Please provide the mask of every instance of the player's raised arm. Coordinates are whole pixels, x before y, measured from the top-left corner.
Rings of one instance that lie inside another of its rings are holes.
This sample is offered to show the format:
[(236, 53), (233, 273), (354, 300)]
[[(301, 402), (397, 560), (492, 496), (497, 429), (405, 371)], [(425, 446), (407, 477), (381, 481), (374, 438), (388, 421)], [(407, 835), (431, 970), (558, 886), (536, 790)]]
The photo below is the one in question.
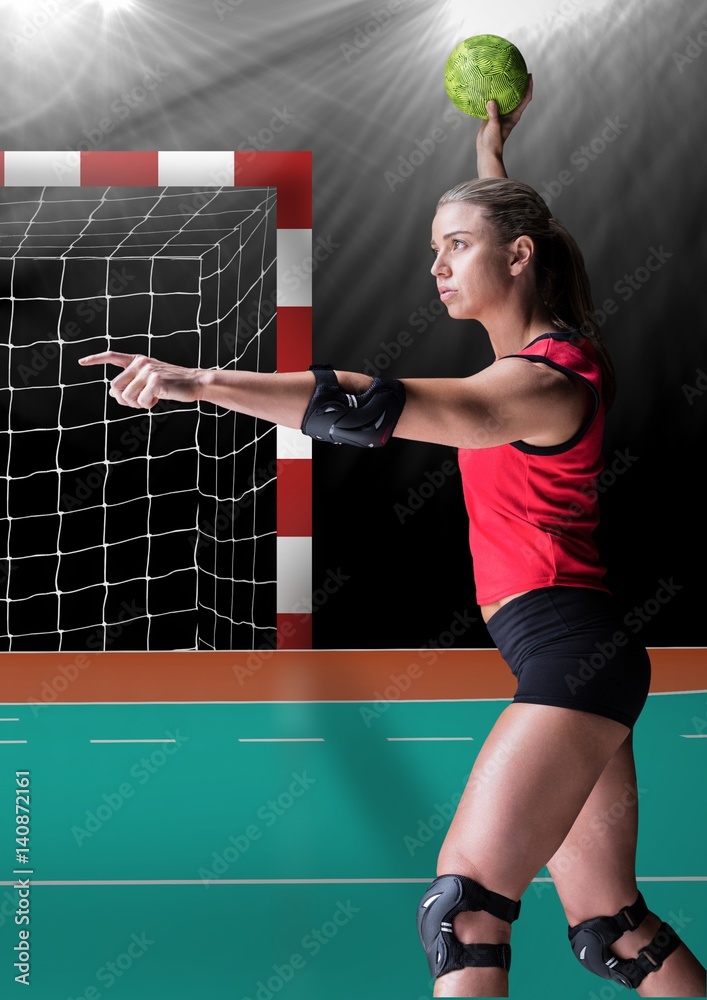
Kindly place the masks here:
[(477, 172), (479, 178), (492, 177), (508, 177), (503, 160), (503, 151), (505, 143), (513, 129), (518, 123), (525, 109), (532, 98), (533, 88), (533, 79), (530, 73), (528, 80), (528, 87), (521, 103), (511, 112), (500, 116), (497, 102), (493, 100), (487, 102), (488, 119), (482, 121), (477, 134), (476, 144), (477, 154)]

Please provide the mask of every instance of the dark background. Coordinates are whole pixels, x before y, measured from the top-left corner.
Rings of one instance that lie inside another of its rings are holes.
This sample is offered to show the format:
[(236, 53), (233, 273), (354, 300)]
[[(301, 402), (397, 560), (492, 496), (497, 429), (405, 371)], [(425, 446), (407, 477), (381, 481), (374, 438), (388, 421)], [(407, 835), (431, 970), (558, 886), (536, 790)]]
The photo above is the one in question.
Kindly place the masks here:
[[(27, 41), (17, 43), (18, 31), (33, 5), (4, 12), (7, 48), (0, 143), (6, 149), (312, 149), (314, 169), (314, 237), (329, 247), (314, 272), (314, 359), (343, 369), (371, 371), (371, 364), (389, 376), (461, 376), (474, 372), (492, 360), (485, 333), (475, 324), (428, 312), (437, 301), (428, 246), (433, 208), (441, 192), (476, 173), (474, 147), (477, 123), (456, 113), (442, 88), (446, 56), (464, 37), (488, 30), (511, 38), (524, 53), (535, 82), (535, 97), (507, 146), (507, 172), (542, 191), (583, 248), (597, 306), (614, 301), (602, 329), (617, 368), (618, 398), (607, 424), (606, 456), (633, 456), (602, 496), (603, 524), (598, 536), (613, 588), (628, 608), (654, 600), (663, 580), (676, 584), (674, 596), (645, 624), (642, 635), (648, 646), (705, 646), (703, 489), (701, 483), (707, 410), (707, 356), (704, 314), (704, 94), (707, 88), (707, 4), (689, 1), (609, 0), (493, 4), (407, 0), (397, 3), (235, 0), (217, 5), (201, 0), (158, 0), (105, 20), (93, 4), (71, 5)], [(395, 509), (455, 455), (449, 449), (395, 440), (379, 453), (315, 446), (314, 593), (333, 572), (344, 583), (316, 609), (314, 645), (339, 648), (414, 647), (442, 639), (456, 615), (478, 617), (455, 642), (470, 647), (491, 645), (475, 604), (459, 475), (451, 473), (417, 511), (402, 522)], [(664, 264), (633, 290), (623, 276), (640, 274), (653, 248), (665, 253)], [(408, 167), (415, 150), (424, 152), (420, 166)], [(135, 91), (147, 74), (154, 88)], [(600, 153), (602, 132), (614, 137)]]

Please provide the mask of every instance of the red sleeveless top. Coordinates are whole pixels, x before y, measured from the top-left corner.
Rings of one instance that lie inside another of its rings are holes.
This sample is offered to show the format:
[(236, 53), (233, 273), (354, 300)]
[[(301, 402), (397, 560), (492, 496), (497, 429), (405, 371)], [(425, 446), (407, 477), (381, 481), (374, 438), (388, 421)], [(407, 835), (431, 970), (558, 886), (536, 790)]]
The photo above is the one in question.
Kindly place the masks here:
[(459, 449), (458, 458), (469, 521), (469, 537), (478, 605), (488, 604), (515, 593), (553, 585), (585, 587), (609, 591), (602, 581), (607, 569), (600, 563), (593, 534), (598, 524), (598, 494), (594, 484), (603, 468), (604, 405), (601, 399), (601, 368), (591, 341), (578, 331), (543, 334), (513, 357), (527, 358), (531, 363), (543, 363), (583, 381), (592, 389), (595, 402), (593, 413), (575, 435), (565, 443), (550, 447), (535, 447), (520, 441), (485, 449)]

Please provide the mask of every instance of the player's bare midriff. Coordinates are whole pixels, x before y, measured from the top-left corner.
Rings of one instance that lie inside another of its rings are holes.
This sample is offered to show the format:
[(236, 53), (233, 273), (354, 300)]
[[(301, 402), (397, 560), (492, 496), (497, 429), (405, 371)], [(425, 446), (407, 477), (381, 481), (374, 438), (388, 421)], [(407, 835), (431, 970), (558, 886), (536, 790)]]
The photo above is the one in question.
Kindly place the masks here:
[(481, 614), (485, 623), (503, 606), (521, 595), (530, 592), (528, 591), (523, 591), (505, 597), (495, 602), (485, 605), (480, 606)]

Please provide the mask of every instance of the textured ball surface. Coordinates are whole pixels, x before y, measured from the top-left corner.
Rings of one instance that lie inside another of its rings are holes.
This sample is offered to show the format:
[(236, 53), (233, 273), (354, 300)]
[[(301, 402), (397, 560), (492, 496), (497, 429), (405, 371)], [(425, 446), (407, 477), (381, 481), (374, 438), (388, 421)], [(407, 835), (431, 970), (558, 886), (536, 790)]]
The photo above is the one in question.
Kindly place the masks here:
[(524, 57), (515, 45), (506, 39), (493, 34), (482, 34), (465, 39), (450, 53), (445, 68), (445, 89), (450, 99), (459, 110), (473, 117), (487, 119), (486, 101), (497, 100), (500, 114), (507, 114), (519, 105), (526, 91), (529, 77)]

